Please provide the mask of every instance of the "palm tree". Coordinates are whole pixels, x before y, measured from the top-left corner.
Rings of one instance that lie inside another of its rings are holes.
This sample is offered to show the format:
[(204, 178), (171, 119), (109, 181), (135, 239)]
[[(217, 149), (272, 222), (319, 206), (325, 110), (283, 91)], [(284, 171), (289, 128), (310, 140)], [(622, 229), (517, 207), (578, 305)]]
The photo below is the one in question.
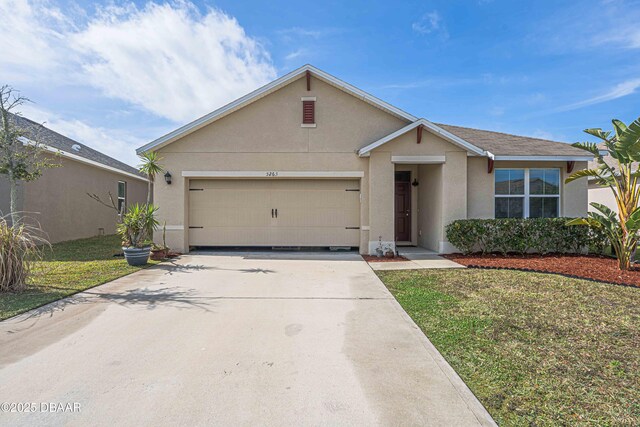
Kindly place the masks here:
[[(593, 154), (597, 163), (596, 168), (577, 171), (565, 179), (567, 183), (580, 178), (594, 178), (598, 185), (610, 188), (613, 193), (618, 209), (618, 214), (606, 206), (595, 202), (590, 204), (599, 212), (589, 212), (588, 218), (577, 218), (568, 222), (568, 225), (588, 225), (598, 228), (602, 228), (608, 236), (614, 248), (620, 269), (627, 270), (631, 268), (631, 262), (638, 244), (640, 228), (640, 209), (638, 205), (640, 197), (640, 190), (638, 180), (640, 173), (638, 166), (640, 159), (640, 117), (627, 127), (624, 123), (618, 120), (612, 120), (614, 132), (603, 130), (599, 128), (585, 130), (585, 132), (602, 140), (603, 150), (595, 143), (589, 142), (572, 144), (573, 146), (583, 149)], [(606, 151), (613, 161), (606, 163), (602, 151)]]
[(147, 205), (151, 205), (151, 187), (154, 181), (155, 175), (163, 171), (163, 166), (159, 162), (163, 159), (158, 156), (157, 152), (145, 152), (139, 155), (142, 161), (138, 168), (140, 172), (147, 175), (148, 179), (148, 184)]

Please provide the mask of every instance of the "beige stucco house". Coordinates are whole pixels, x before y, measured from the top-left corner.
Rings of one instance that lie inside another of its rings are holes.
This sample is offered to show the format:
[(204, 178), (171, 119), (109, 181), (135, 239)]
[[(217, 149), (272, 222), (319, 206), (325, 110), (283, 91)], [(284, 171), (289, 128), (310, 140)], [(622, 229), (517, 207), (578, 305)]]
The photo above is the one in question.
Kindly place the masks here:
[[(66, 137), (24, 117), (13, 116), (18, 126), (25, 130), (26, 134), (34, 136), (50, 154), (47, 154), (58, 167), (47, 169), (38, 180), (21, 184), (18, 188), (18, 210), (26, 221), (38, 222), (52, 243), (105, 234), (114, 234), (118, 216), (115, 210), (104, 206), (89, 197), (86, 193), (95, 194), (108, 203), (111, 192), (115, 203), (126, 206), (133, 203), (146, 203), (147, 187), (147, 180), (134, 168), (78, 142)], [(5, 215), (9, 213), (10, 197), (9, 184), (4, 175), (0, 175), (0, 215)]]
[(413, 116), (308, 64), (235, 101), (138, 149), (138, 153), (158, 150), (172, 178), (171, 183), (159, 182), (154, 189), (154, 199), (159, 206), (160, 222), (166, 220), (168, 245), (181, 252), (200, 246), (325, 247), (357, 247), (362, 254), (374, 253), (379, 246), (416, 245), (441, 253), (456, 250), (446, 241), (445, 226), (455, 219), (530, 216), (584, 216), (587, 211), (587, 182), (563, 183), (568, 171), (584, 168), (591, 157), (568, 144), (435, 123)]

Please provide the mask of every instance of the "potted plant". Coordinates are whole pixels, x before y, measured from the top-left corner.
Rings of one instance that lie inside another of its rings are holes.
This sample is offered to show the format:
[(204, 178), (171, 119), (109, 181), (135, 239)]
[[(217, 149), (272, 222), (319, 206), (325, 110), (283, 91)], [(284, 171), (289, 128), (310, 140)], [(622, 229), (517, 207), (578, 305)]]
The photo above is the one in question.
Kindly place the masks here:
[(155, 215), (158, 208), (156, 206), (144, 204), (143, 205), (135, 204), (129, 207), (127, 211), (123, 216), (120, 224), (118, 224), (117, 232), (122, 237), (122, 241), (124, 256), (130, 266), (138, 266), (146, 264), (148, 261), (151, 249), (150, 242), (154, 231), (158, 225)]
[(160, 260), (165, 259), (168, 255), (169, 249), (166, 244), (166, 221), (164, 221), (162, 231), (162, 245), (158, 245), (153, 243), (151, 251), (151, 260)]

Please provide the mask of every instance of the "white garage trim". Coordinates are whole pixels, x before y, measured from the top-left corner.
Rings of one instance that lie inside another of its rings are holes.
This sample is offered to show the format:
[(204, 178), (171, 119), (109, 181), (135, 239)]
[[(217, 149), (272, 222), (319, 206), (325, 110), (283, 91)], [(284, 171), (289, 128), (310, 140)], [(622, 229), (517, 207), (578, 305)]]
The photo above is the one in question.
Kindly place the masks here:
[(360, 182), (358, 178), (342, 179), (204, 179), (190, 179), (188, 222), (189, 226), (188, 243), (193, 246), (324, 246), (360, 246), (360, 211), (359, 192)]
[(181, 176), (189, 178), (360, 178), (364, 177), (364, 171), (183, 171)]

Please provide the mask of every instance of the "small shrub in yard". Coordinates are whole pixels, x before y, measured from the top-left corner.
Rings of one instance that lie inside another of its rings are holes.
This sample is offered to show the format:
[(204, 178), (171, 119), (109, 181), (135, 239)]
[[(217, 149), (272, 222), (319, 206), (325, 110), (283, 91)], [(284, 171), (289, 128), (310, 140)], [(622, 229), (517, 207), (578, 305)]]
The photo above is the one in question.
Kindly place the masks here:
[(551, 253), (583, 253), (587, 251), (595, 253), (602, 253), (609, 244), (608, 239), (601, 229), (585, 226), (566, 226), (568, 218), (532, 218), (522, 219), (510, 218), (508, 219), (478, 219), (456, 220), (446, 227), (447, 240), (465, 254), (476, 252), (488, 253), (497, 252), (504, 254), (511, 253), (523, 254), (528, 253), (546, 254)]
[(0, 292), (22, 291), (25, 287), (31, 270), (31, 262), (41, 257), (43, 246), (49, 244), (44, 238), (38, 237), (39, 229), (22, 224), (11, 227), (5, 218), (0, 217)]

